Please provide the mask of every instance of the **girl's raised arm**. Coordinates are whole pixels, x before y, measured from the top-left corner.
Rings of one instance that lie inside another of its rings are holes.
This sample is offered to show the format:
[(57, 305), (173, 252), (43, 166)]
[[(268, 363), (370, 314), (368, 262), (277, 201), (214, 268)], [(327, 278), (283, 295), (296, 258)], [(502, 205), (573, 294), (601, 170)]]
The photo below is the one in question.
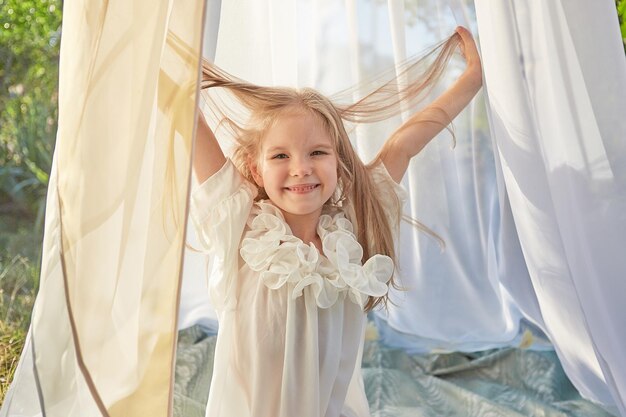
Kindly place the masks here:
[(434, 101), (419, 112), (414, 115), (391, 135), (379, 153), (379, 157), (394, 180), (400, 182), (405, 173), (411, 158), (417, 154), (466, 107), (482, 86), (482, 71), (480, 59), (473, 37), (467, 29), (460, 27), (456, 29), (461, 38), (461, 49), (467, 63), (466, 69), (456, 82)]
[(198, 109), (198, 124), (197, 128), (193, 159), (193, 166), (199, 184), (201, 184), (219, 170), (224, 164), (226, 159), (220, 146), (212, 131), (206, 121), (202, 112)]

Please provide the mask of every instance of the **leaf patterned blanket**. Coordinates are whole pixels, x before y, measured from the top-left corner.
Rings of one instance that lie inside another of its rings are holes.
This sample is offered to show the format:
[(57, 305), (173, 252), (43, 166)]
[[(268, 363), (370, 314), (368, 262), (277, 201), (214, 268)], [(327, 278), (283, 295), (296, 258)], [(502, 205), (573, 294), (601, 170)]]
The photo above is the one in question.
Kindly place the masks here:
[[(554, 417), (613, 417), (609, 413), (596, 405), (581, 398), (564, 373), (554, 352), (526, 350), (511, 348), (472, 353), (422, 354), (408, 354), (402, 350), (391, 348), (376, 340), (368, 340), (365, 344), (362, 367), (366, 391), (370, 405), (372, 417), (512, 417), (531, 416)], [(207, 334), (198, 326), (179, 331), (175, 378), (174, 417), (204, 417), (211, 376), (216, 336)]]

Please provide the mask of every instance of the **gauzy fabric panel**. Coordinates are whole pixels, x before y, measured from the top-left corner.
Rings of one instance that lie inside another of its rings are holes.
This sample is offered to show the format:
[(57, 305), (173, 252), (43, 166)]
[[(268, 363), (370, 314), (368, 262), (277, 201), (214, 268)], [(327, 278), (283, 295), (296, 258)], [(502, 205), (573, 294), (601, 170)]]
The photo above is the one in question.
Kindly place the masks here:
[[(436, 241), (405, 222), (401, 224), (399, 281), (407, 290), (392, 293), (395, 304), (389, 306), (389, 312), (378, 312), (399, 333), (415, 336), (411, 343), (413, 350), (474, 350), (517, 343), (521, 315), (502, 279), (525, 283), (529, 281), (506, 196), (498, 181), (483, 99), (479, 97), (454, 123), (457, 148), (452, 149), (453, 138), (447, 131), (432, 141), (411, 164), (402, 184), (411, 191), (406, 213), (429, 226), (446, 241), (444, 252)], [(451, 9), (446, 2), (432, 0), (418, 3), (353, 1), (341, 2), (298, 1), (283, 3), (247, 0), (222, 4), (215, 59), (215, 63), (230, 73), (252, 82), (265, 85), (313, 86), (329, 96), (360, 83), (364, 86), (348, 98), (357, 98), (368, 91), (366, 81), (385, 70), (393, 77), (395, 65), (431, 47), (454, 32), (457, 16), (467, 16), (467, 21), (474, 22), (472, 7), (457, 5)], [(349, 128), (353, 141), (364, 161), (371, 161), (385, 140), (414, 109), (407, 109), (404, 113), (386, 122)], [(457, 77), (464, 65), (461, 59), (455, 59), (443, 84)], [(541, 325), (541, 313), (526, 305), (535, 324)], [(406, 344), (406, 339), (400, 337), (386, 341), (398, 345)], [(191, 278), (185, 271), (185, 280), (206, 280), (206, 276)], [(446, 86), (441, 84), (432, 94), (431, 99)], [(229, 140), (223, 140), (223, 147), (228, 148)]]
[(59, 127), (48, 195), (40, 290), (35, 304), (29, 338), (19, 369), (0, 416), (166, 416), (170, 414), (179, 283), (184, 236), (204, 3), (186, 0), (154, 1), (140, 0), (76, 1), (64, 3), (59, 85)]
[[(183, 269), (178, 320), (178, 329), (184, 329), (197, 324), (212, 331), (216, 331), (218, 327), (217, 315), (208, 298), (208, 278), (213, 275), (211, 257), (200, 250), (201, 246), (191, 221), (187, 221), (186, 245), (184, 250)], [(221, 0), (207, 0), (206, 5), (202, 52), (203, 57), (211, 62), (214, 61), (216, 44), (220, 18)], [(197, 182), (192, 174), (192, 188), (197, 187)]]
[[(613, 2), (608, 0), (590, 3), (583, 0), (541, 2), (491, 1), (477, 0), (476, 5), (492, 131), (521, 244), (533, 287), (550, 337), (569, 377), (584, 396), (610, 406), (615, 403), (621, 415), (626, 415), (626, 358), (623, 353), (626, 337), (625, 281), (626, 261), (622, 250), (626, 247), (626, 123), (622, 114), (626, 104), (626, 64)], [(521, 292), (514, 297), (517, 304), (522, 306), (529, 301)]]
[[(625, 318), (619, 299), (626, 293), (617, 274), (625, 269), (615, 251), (624, 246), (620, 236), (624, 236), (624, 121), (617, 116), (624, 107), (624, 61), (613, 3), (607, 0), (592, 6), (579, 1), (566, 5), (533, 3), (513, 6), (513, 2), (478, 2), (478, 23), (472, 1), (372, 2), (349, 0), (344, 2), (302, 1), (277, 4), (271, 1), (240, 1), (222, 5), (215, 62), (234, 75), (264, 85), (314, 86), (329, 95), (365, 81), (444, 38), (459, 24), (468, 25), (478, 37), (483, 53), (487, 99), (480, 95), (454, 123), (457, 147), (452, 151), (450, 135), (444, 132), (415, 157), (402, 183), (411, 192), (407, 214), (421, 221), (445, 239), (446, 249), (442, 252), (434, 240), (403, 223), (400, 240), (400, 281), (408, 291), (395, 293), (389, 311), (377, 313), (393, 331), (387, 342), (417, 351), (444, 349), (474, 350), (516, 343), (522, 316), (549, 334), (573, 382), (585, 396), (608, 405), (623, 401), (623, 359), (618, 357), (625, 336), (616, 326)], [(353, 142), (364, 160), (371, 159), (394, 128), (414, 109), (387, 123), (352, 128)], [(458, 75), (461, 64), (447, 79)], [(369, 90), (354, 91), (355, 98)]]

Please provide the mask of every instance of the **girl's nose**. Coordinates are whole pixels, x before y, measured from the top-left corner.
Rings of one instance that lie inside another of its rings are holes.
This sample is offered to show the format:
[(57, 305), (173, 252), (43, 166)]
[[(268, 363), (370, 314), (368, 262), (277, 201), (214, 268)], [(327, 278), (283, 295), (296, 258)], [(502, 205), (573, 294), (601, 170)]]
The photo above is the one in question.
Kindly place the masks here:
[(291, 162), (290, 171), (291, 175), (297, 177), (301, 177), (308, 176), (312, 174), (312, 165), (311, 161), (306, 158), (293, 158)]

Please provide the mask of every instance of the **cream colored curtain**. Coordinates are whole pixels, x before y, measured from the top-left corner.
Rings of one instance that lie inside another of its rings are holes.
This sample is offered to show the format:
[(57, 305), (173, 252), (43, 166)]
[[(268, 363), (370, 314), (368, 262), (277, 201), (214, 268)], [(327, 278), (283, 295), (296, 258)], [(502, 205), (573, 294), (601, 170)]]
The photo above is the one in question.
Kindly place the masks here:
[(4, 416), (167, 416), (171, 407), (171, 393), (176, 334), (176, 319), (189, 178), (204, 2), (185, 0), (154, 1), (142, 0), (75, 0), (64, 4), (59, 97), (59, 129), (48, 195), (40, 291), (34, 309), (29, 338), (15, 379), (0, 414)]

